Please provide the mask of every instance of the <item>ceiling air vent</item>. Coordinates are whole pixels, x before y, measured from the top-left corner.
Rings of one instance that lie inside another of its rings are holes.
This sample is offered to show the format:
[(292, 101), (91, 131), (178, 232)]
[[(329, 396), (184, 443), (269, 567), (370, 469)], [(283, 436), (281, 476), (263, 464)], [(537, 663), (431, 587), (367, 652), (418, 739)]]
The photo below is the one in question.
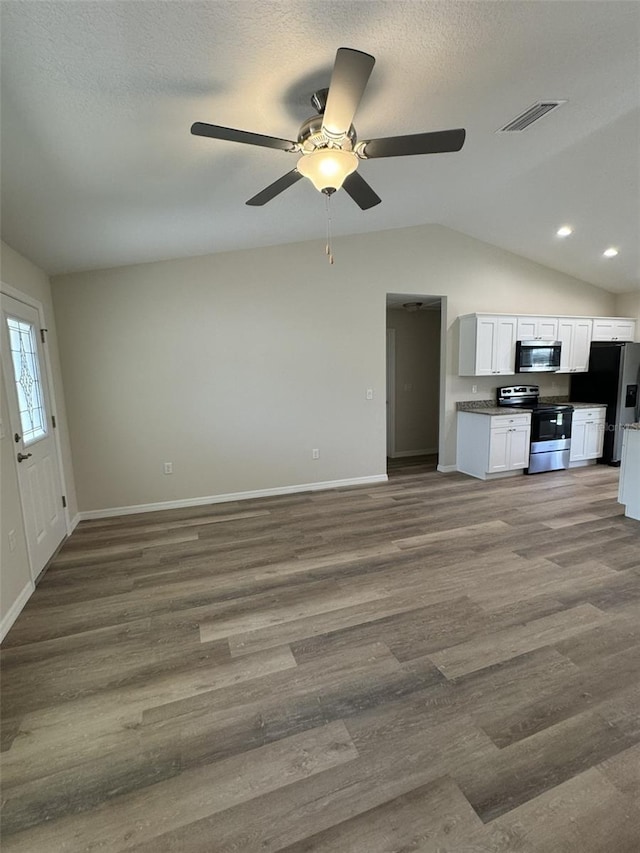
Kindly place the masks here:
[(533, 105), (513, 120), (503, 127), (498, 130), (499, 133), (506, 132), (519, 132), (524, 130), (537, 121), (566, 102), (566, 100), (549, 100), (547, 101), (539, 102)]

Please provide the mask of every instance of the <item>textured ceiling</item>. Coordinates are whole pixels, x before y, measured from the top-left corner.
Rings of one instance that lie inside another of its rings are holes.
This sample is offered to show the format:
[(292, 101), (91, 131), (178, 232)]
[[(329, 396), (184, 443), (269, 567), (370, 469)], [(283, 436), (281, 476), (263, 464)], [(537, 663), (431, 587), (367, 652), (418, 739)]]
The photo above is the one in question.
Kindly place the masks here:
[[(50, 274), (318, 238), (325, 231), (325, 201), (305, 179), (262, 208), (247, 207), (243, 202), (295, 165), (295, 158), (283, 152), (194, 137), (188, 129), (197, 120), (290, 138), (313, 111), (308, 102), (313, 91), (328, 84), (336, 49), (343, 45), (372, 53), (378, 60), (354, 123), (361, 139), (465, 126), (468, 137), (462, 152), (362, 162), (360, 170), (384, 202), (364, 213), (342, 191), (333, 198), (333, 232), (339, 235), (429, 223), (442, 224), (613, 291), (640, 289), (639, 241), (640, 227), (640, 3), (611, 1), (504, 2), (264, 2), (140, 2), (43, 2), (2, 0), (2, 237)], [(523, 133), (498, 134), (494, 131), (540, 99), (567, 99), (568, 103)], [(564, 242), (555, 237), (557, 226), (569, 222), (575, 234)], [(621, 249), (617, 259), (603, 260), (601, 251), (612, 243)]]

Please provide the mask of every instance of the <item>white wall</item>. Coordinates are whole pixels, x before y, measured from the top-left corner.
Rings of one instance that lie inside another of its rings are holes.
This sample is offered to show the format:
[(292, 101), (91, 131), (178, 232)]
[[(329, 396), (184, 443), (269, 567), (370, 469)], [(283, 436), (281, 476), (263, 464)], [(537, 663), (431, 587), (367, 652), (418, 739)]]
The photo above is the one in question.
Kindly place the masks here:
[[(447, 374), (443, 389), (445, 405), (440, 431), (442, 464), (455, 464), (455, 400), (470, 398), (468, 378), (457, 377), (456, 316), (475, 311), (604, 315), (613, 312), (613, 295), (440, 226), (424, 226), (335, 239), (335, 266), (327, 265), (322, 241), (221, 254), (54, 277), (52, 281), (80, 510), (84, 511), (385, 474), (385, 300), (387, 292), (446, 295)], [(173, 461), (174, 475), (162, 475), (162, 462)], [(311, 448), (320, 448), (320, 460), (311, 460)], [(374, 388), (374, 401), (366, 401), (366, 388)]]
[(428, 310), (409, 312), (403, 309), (390, 309), (387, 313), (387, 328), (395, 329), (395, 453), (399, 455), (417, 451), (437, 452), (438, 444), (439, 411), (440, 349), (440, 330), (441, 318), (440, 311)]
[(631, 292), (616, 294), (615, 301), (615, 316), (630, 317), (637, 320), (636, 331), (636, 341), (640, 341), (640, 290)]
[[(7, 620), (11, 622), (22, 593), (28, 590), (31, 580), (20, 502), (14, 456), (15, 451), (7, 411), (4, 383), (0, 382), (2, 386), (2, 422), (4, 426), (4, 436), (0, 441), (0, 462), (2, 470), (0, 555), (2, 562), (2, 569), (0, 573), (0, 614), (2, 630), (6, 630)], [(77, 513), (77, 507), (70, 448), (53, 309), (49, 279), (44, 272), (4, 243), (0, 247), (0, 280), (5, 284), (40, 302), (43, 306), (46, 327), (48, 331), (47, 345), (54, 380), (53, 387), (56, 403), (56, 416), (62, 447), (66, 492), (71, 518)], [(9, 547), (9, 534), (11, 530), (15, 536), (16, 548), (12, 551)]]

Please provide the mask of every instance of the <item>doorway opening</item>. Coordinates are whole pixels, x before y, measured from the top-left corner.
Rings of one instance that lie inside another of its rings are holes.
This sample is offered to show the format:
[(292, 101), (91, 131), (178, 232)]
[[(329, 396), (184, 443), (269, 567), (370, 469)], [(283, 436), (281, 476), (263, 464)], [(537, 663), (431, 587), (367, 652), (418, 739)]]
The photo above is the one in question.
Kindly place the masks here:
[(441, 296), (389, 293), (386, 300), (387, 470), (388, 474), (396, 474), (402, 471), (436, 470), (440, 435), (440, 393), (442, 300)]

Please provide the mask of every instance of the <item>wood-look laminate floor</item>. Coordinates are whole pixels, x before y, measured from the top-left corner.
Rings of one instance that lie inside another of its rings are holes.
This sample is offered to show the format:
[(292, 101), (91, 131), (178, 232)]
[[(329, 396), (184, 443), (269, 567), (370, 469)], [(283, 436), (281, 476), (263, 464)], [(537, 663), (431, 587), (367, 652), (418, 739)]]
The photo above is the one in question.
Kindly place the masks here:
[(82, 522), (62, 549), (3, 644), (3, 850), (7, 853), (57, 853), (61, 851), (217, 853), (221, 851), (380, 853), (427, 851), (434, 853), (637, 853), (640, 849), (640, 523), (625, 518), (616, 500), (618, 471), (601, 466), (490, 482), (436, 472), (432, 459), (392, 465), (388, 484)]

